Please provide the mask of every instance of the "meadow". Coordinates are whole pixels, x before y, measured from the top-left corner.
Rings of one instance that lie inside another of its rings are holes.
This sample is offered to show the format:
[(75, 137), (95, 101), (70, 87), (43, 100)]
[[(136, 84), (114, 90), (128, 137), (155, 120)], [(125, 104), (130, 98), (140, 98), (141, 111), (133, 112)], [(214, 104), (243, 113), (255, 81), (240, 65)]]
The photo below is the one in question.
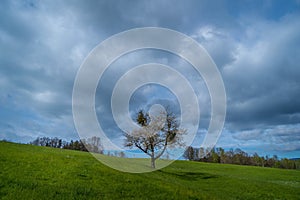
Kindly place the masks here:
[(186, 161), (176, 161), (169, 166), (160, 170), (153, 172), (138, 174), (134, 174), (122, 172), (112, 169), (104, 165), (97, 160), (90, 154), (86, 152), (43, 147), (5, 142), (0, 142), (0, 198), (3, 199), (300, 199), (300, 170), (292, 170), (247, 166), (243, 166), (224, 164), (217, 164)]

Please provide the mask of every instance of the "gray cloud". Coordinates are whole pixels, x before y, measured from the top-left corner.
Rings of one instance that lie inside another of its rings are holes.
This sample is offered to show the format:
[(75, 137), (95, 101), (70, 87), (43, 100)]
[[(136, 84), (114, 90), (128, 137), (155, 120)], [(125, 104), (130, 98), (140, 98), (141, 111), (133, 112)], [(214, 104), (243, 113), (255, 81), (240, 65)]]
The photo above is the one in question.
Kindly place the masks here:
[(297, 100), (300, 96), (299, 90), (300, 84), (299, 79), (300, 71), (298, 67), (299, 59), (295, 54), (299, 53), (300, 37), (300, 32), (298, 19), (299, 15), (292, 15), (286, 17), (279, 21), (271, 23), (267, 21), (252, 24), (252, 27), (248, 27), (248, 32), (251, 32), (247, 39), (253, 42), (249, 45), (248, 41), (239, 43), (239, 49), (235, 56), (235, 60), (231, 63), (226, 65), (222, 71), (227, 87), (229, 107), (228, 117), (229, 123), (236, 123), (238, 127), (245, 123), (247, 129), (256, 125), (299, 123), (299, 118), (300, 104)]
[[(225, 141), (232, 141), (232, 144), (254, 145), (254, 142), (268, 145), (278, 151), (299, 151), (299, 131), (297, 127), (300, 121), (300, 85), (299, 81), (300, 71), (300, 40), (299, 7), (296, 2), (292, 1), (283, 6), (276, 2), (245, 2), (241, 3), (223, 1), (218, 3), (207, 1), (172, 1), (75, 1), (71, 2), (53, 1), (42, 2), (34, 1), (2, 1), (0, 8), (0, 119), (0, 138), (26, 142), (32, 138), (43, 135), (67, 138), (77, 137), (73, 124), (71, 106), (73, 82), (80, 65), (93, 47), (111, 35), (132, 28), (146, 26), (160, 26), (175, 29), (191, 36), (205, 47), (221, 70), (227, 92), (228, 102)], [(115, 82), (130, 66), (153, 61), (170, 65), (188, 77), (195, 87), (200, 88), (197, 93), (203, 118), (201, 122), (201, 138), (210, 117), (210, 99), (202, 79), (194, 75), (194, 71), (188, 68), (186, 63), (169, 55), (151, 52), (129, 55), (115, 64), (101, 81), (105, 84), (98, 88), (96, 107), (103, 123), (107, 125), (107, 129), (113, 134), (115, 124), (110, 113), (110, 94)], [(155, 99), (146, 97), (140, 91), (132, 101), (132, 110), (137, 105), (159, 101), (164, 102), (164, 98)], [(282, 148), (272, 145), (277, 143), (285, 144)], [(258, 135), (263, 137), (257, 140)], [(169, 103), (175, 101), (170, 99)]]

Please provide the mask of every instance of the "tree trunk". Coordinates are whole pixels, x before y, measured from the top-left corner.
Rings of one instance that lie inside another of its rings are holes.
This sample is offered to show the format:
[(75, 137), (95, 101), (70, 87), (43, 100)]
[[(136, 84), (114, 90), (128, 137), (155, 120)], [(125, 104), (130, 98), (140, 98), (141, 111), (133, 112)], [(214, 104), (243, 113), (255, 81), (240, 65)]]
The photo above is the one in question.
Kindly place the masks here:
[(155, 155), (151, 156), (151, 167), (154, 168), (155, 168), (155, 160), (154, 156)]

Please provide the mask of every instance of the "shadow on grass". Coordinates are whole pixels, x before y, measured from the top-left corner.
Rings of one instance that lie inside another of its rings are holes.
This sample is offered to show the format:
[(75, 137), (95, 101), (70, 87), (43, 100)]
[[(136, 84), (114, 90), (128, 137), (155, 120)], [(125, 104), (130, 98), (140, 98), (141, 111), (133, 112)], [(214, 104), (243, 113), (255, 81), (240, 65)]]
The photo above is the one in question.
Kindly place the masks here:
[(169, 175), (174, 176), (181, 179), (185, 180), (194, 181), (201, 179), (207, 179), (218, 178), (218, 176), (216, 175), (211, 174), (207, 173), (195, 172), (170, 172), (166, 171), (158, 170), (158, 172)]

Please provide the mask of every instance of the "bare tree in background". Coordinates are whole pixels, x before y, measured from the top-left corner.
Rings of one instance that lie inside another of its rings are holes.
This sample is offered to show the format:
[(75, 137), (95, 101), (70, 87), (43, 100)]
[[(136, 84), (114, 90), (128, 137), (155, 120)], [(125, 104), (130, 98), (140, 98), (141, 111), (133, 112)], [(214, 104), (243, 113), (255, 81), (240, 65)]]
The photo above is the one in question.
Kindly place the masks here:
[(134, 130), (130, 133), (125, 133), (126, 140), (125, 142), (125, 146), (130, 147), (136, 147), (142, 151), (146, 154), (151, 157), (151, 167), (155, 169), (155, 161), (163, 155), (167, 147), (176, 147), (184, 145), (182, 137), (187, 131), (183, 129), (179, 129), (179, 124), (176, 117), (174, 113), (169, 110), (157, 116), (151, 116), (151, 120), (148, 113), (141, 110), (137, 115), (136, 121), (141, 127), (138, 129)]
[(89, 152), (100, 153), (102, 154), (103, 152), (103, 148), (100, 137), (93, 136), (93, 137), (87, 139), (83, 139), (81, 140), (84, 145)]

